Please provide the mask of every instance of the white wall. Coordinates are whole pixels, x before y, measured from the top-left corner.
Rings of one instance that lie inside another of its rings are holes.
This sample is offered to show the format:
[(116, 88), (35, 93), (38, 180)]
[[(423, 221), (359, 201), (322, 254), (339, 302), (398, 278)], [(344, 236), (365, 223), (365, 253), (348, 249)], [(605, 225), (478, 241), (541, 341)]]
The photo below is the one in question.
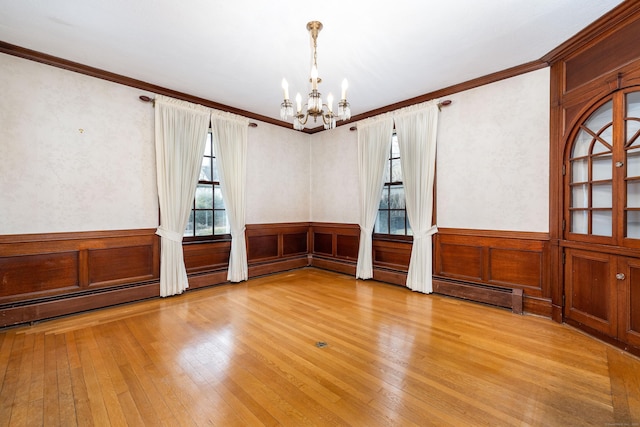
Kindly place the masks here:
[(158, 212), (153, 137), (153, 107), (138, 100), (139, 90), (0, 53), (0, 214), (0, 234), (10, 234), (147, 228), (158, 226)]
[[(151, 228), (158, 226), (158, 213), (153, 135), (153, 108), (138, 100), (139, 90), (0, 53), (0, 234)], [(548, 232), (549, 71), (544, 69), (448, 96), (454, 103), (441, 112), (438, 139), (437, 192), (438, 226), (443, 227)], [(248, 137), (247, 224), (314, 221), (321, 222), (357, 223), (359, 218), (357, 163), (357, 134), (345, 126), (311, 135), (260, 122), (258, 128), (250, 128)]]
[(311, 185), (310, 220), (316, 222), (359, 223), (358, 173), (357, 150), (357, 132), (349, 130), (350, 126), (346, 125), (329, 131), (325, 131), (311, 135), (311, 170), (310, 179)]
[(310, 159), (309, 154), (309, 135), (270, 124), (259, 122), (257, 128), (249, 128), (248, 141), (246, 208), (246, 224), (289, 222), (305, 222), (309, 220), (309, 203), (310, 199), (309, 182)]
[(550, 82), (549, 69), (545, 68), (491, 84), (447, 96), (454, 102), (440, 113), (437, 154), (437, 225), (441, 227), (539, 232), (548, 232), (549, 168), (549, 128)]

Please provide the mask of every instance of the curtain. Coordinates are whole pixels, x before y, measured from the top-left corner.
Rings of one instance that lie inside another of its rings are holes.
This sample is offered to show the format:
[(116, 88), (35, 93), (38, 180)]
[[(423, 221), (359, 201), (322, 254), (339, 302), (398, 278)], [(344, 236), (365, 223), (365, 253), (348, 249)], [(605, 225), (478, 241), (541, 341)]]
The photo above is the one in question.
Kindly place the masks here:
[(384, 168), (389, 158), (393, 128), (393, 118), (387, 115), (384, 115), (364, 120), (358, 123), (358, 162), (359, 184), (360, 219), (359, 225), (361, 229), (356, 274), (356, 278), (367, 279), (373, 278), (372, 245), (372, 235), (377, 215), (384, 182)]
[(155, 95), (155, 138), (157, 178), (160, 212), (160, 225), (156, 232), (161, 238), (160, 281), (160, 295), (164, 297), (181, 293), (189, 286), (183, 256), (182, 239), (194, 197), (206, 141), (209, 122), (209, 109), (196, 105), (162, 96)]
[(222, 194), (231, 231), (232, 241), (227, 280), (234, 282), (239, 282), (248, 279), (248, 268), (245, 237), (245, 196), (248, 119), (229, 113), (214, 111), (211, 116), (213, 140), (218, 165)]
[(403, 109), (394, 116), (397, 137), (399, 145), (407, 214), (413, 231), (413, 244), (407, 278), (406, 286), (415, 291), (426, 293), (432, 293), (432, 235), (437, 232), (437, 227), (432, 224), (433, 193), (436, 147), (437, 124), (439, 108), (436, 100)]

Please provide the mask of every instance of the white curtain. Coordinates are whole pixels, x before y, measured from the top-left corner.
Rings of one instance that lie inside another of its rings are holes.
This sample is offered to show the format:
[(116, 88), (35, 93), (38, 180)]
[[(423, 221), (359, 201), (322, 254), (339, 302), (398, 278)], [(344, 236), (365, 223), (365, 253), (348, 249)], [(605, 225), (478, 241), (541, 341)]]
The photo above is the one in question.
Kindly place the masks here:
[(356, 278), (369, 279), (373, 277), (372, 247), (372, 235), (377, 215), (384, 182), (384, 168), (388, 161), (390, 151), (393, 128), (393, 118), (387, 114), (358, 122), (358, 162), (359, 184), (360, 218), (359, 225), (361, 229), (356, 274)]
[(182, 239), (190, 213), (204, 152), (210, 116), (210, 110), (204, 107), (162, 96), (156, 94), (155, 103), (155, 137), (157, 176), (160, 212), (160, 225), (156, 232), (161, 238), (160, 281), (160, 295), (164, 297), (181, 293), (189, 286), (183, 256)]
[(232, 236), (230, 258), (227, 279), (232, 282), (239, 282), (248, 279), (248, 269), (245, 236), (245, 196), (248, 119), (229, 113), (214, 111), (211, 116), (213, 140), (218, 166), (223, 198)]
[(413, 231), (413, 244), (407, 278), (406, 286), (415, 291), (426, 293), (432, 293), (432, 235), (437, 232), (437, 227), (432, 224), (433, 192), (436, 151), (436, 142), (438, 115), (439, 110), (437, 100), (405, 108), (394, 115), (397, 139), (399, 145), (407, 214)]

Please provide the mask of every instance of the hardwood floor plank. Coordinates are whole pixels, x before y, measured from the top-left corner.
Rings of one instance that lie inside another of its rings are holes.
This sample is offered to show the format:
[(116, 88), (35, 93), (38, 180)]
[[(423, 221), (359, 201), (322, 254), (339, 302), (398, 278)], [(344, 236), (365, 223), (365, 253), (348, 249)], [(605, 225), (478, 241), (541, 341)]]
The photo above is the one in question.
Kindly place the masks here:
[[(58, 378), (63, 369), (61, 369), (59, 373), (56, 346), (56, 337), (50, 334), (48, 335), (42, 334), (44, 341), (44, 365), (43, 394), (44, 398), (43, 403), (43, 418), (48, 425), (61, 425), (60, 412), (58, 382)], [(67, 425), (76, 425), (75, 420)]]
[(541, 318), (522, 315), (446, 297), (415, 293), (404, 288), (310, 268), (185, 293), (179, 296), (140, 302), (0, 331), (0, 425), (43, 425), (290, 426), (478, 426), (482, 425), (589, 426), (640, 424), (640, 360), (564, 325)]

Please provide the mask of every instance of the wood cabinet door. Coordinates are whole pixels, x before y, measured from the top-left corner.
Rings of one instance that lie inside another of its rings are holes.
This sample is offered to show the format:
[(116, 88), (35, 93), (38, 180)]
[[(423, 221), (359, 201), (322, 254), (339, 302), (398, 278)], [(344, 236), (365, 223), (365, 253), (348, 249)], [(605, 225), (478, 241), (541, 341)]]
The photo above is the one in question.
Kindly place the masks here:
[[(565, 318), (571, 319), (612, 337), (617, 337), (617, 305), (618, 305), (616, 276), (617, 270), (617, 257), (607, 254), (566, 248), (565, 253), (565, 301), (564, 314)], [(639, 270), (636, 274), (640, 274)]]
[(618, 292), (618, 331), (619, 339), (634, 346), (640, 346), (640, 259), (628, 258), (620, 258), (617, 269), (625, 275), (624, 279), (617, 280)]

